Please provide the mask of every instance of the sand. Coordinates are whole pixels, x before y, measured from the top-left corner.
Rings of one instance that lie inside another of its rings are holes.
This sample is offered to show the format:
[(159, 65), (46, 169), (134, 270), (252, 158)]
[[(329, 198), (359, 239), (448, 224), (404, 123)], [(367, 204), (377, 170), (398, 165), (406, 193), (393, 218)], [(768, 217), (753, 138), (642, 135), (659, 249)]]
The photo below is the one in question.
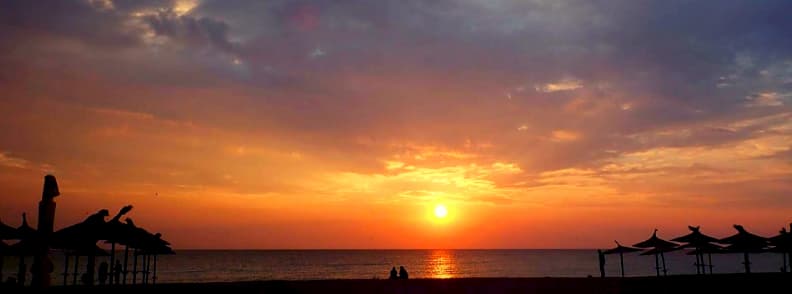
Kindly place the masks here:
[[(387, 280), (326, 280), (304, 281), (272, 281), (146, 285), (111, 287), (50, 287), (47, 292), (56, 293), (219, 293), (227, 294), (236, 293), (675, 293), (789, 293), (792, 280), (792, 274), (769, 273), (759, 274), (727, 274), (700, 276), (690, 275), (661, 277), (603, 278), (478, 278)], [(34, 289), (23, 289), (2, 287), (0, 293), (40, 293)]]

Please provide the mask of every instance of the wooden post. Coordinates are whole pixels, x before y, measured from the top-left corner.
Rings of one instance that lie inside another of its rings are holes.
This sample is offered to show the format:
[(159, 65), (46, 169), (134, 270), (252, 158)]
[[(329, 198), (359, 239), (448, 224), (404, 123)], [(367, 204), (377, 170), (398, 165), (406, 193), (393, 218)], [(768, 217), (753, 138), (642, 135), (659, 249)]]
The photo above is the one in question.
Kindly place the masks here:
[(42, 199), (39, 203), (38, 226), (38, 231), (41, 237), (41, 242), (35, 249), (33, 264), (31, 269), (32, 277), (31, 285), (34, 287), (48, 287), (50, 284), (50, 274), (53, 270), (52, 262), (49, 258), (49, 240), (53, 231), (56, 205), (54, 197), (60, 195), (56, 180), (53, 175), (46, 175), (44, 179), (44, 183), (42, 195)]
[(624, 270), (623, 253), (620, 252), (619, 254), (620, 258), (620, 264), (621, 272), (621, 276), (624, 277), (625, 275)]

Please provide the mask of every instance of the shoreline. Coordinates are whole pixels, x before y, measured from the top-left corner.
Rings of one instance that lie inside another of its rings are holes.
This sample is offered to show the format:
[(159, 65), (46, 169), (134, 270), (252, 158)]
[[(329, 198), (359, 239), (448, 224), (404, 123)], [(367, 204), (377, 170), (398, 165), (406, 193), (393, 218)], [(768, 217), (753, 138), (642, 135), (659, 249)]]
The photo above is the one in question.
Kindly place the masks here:
[[(239, 293), (529, 293), (696, 293), (708, 293), (721, 292), (730, 293), (742, 291), (763, 292), (787, 292), (791, 286), (792, 273), (754, 273), (750, 274), (682, 275), (673, 275), (665, 277), (605, 277), (537, 277), (515, 278), (467, 278), (398, 280), (366, 279), (310, 280), (280, 280), (194, 283), (176, 283), (148, 285), (98, 286), (93, 287), (77, 286), (54, 286), (45, 291), (52, 293), (139, 293), (143, 292), (150, 293), (218, 292)], [(0, 287), (3, 293), (41, 293), (40, 289)]]

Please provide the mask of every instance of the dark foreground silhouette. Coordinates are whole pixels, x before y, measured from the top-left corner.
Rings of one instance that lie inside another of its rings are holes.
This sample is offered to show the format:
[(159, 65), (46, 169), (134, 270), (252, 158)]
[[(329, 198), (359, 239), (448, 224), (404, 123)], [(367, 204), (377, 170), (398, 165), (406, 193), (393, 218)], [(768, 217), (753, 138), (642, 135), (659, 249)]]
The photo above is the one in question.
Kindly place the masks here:
[[(789, 275), (780, 273), (754, 273), (748, 274), (685, 275), (677, 276), (614, 278), (470, 278), (448, 279), (371, 280), (327, 280), (305, 281), (279, 281), (208, 283), (106, 286), (84, 287), (52, 287), (46, 292), (53, 293), (238, 293), (562, 293), (745, 293), (786, 293), (789, 289)], [(35, 289), (29, 288), (0, 289), (1, 293), (38, 293)]]

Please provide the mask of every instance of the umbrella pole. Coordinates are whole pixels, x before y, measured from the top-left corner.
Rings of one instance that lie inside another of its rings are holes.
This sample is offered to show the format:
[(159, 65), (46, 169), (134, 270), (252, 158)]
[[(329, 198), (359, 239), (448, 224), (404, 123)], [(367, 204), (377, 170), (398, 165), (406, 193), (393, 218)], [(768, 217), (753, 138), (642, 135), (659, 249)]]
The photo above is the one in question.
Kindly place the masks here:
[(152, 260), (152, 256), (151, 255), (147, 255), (147, 268), (146, 266), (147, 274), (146, 272), (147, 280), (147, 284), (151, 281), (152, 275), (151, 268), (152, 268), (151, 264)]
[(787, 252), (787, 257), (789, 260), (789, 268), (790, 266), (789, 272), (792, 273), (792, 252)]
[(157, 278), (157, 256), (156, 253), (153, 257), (153, 275), (152, 284), (156, 284)]
[(147, 264), (147, 255), (143, 254), (141, 264), (142, 262), (141, 271), (141, 284), (146, 284), (147, 282), (147, 270), (146, 272)]
[(748, 252), (744, 252), (744, 263), (745, 271), (746, 273), (750, 273), (750, 267), (749, 254)]
[(113, 285), (113, 281), (115, 264), (115, 242), (112, 242), (111, 245), (110, 261), (109, 270), (109, 277), (110, 277), (109, 281), (109, 285)]
[(625, 274), (624, 271), (624, 266), (623, 257), (623, 253), (620, 252), (619, 254), (620, 258), (620, 263), (621, 275), (623, 278)]
[(702, 274), (702, 268), (703, 268), (701, 264), (703, 263), (702, 259), (701, 254), (698, 248), (697, 247), (697, 251), (695, 255), (696, 256), (696, 260), (695, 267), (696, 265), (697, 274)]
[(656, 270), (656, 274), (659, 278), (660, 274), (659, 258), (658, 254), (655, 254)]
[(782, 252), (782, 272), (787, 272), (786, 252)]
[(66, 287), (69, 274), (69, 256), (68, 254), (64, 254), (65, 259), (64, 264), (63, 283), (64, 287), (65, 285)]
[(26, 266), (24, 256), (20, 255), (19, 258), (19, 265), (18, 278), (17, 276), (18, 281), (17, 281), (20, 286), (24, 286), (25, 281), (26, 279), (26, 275), (25, 277), (27, 267)]
[(72, 285), (77, 285), (78, 271), (79, 267), (79, 260), (80, 256), (79, 255), (75, 255), (75, 262), (73, 272), (73, 278)]
[(126, 284), (127, 279), (128, 265), (129, 246), (127, 245), (125, 245), (124, 261), (123, 276), (123, 280), (122, 284)]
[[(708, 253), (709, 264), (710, 274), (713, 274), (713, 266), (714, 268), (712, 261), (712, 254), (710, 253)], [(702, 255), (702, 260), (703, 258), (703, 253)]]
[(2, 278), (3, 276), (3, 270), (4, 260), (4, 256), (2, 255), (0, 255), (0, 282), (4, 281), (3, 280)]
[(145, 256), (146, 260), (145, 273), (146, 281), (145, 279), (145, 284), (149, 284), (150, 276), (151, 260), (150, 255), (147, 255)]
[(138, 252), (136, 248), (133, 253), (133, 261), (132, 280), (132, 284), (135, 285), (137, 280), (136, 281), (137, 274), (137, 270)]
[(660, 255), (662, 261), (663, 273), (664, 276), (667, 276), (667, 270), (664, 255), (665, 254), (661, 252)]

